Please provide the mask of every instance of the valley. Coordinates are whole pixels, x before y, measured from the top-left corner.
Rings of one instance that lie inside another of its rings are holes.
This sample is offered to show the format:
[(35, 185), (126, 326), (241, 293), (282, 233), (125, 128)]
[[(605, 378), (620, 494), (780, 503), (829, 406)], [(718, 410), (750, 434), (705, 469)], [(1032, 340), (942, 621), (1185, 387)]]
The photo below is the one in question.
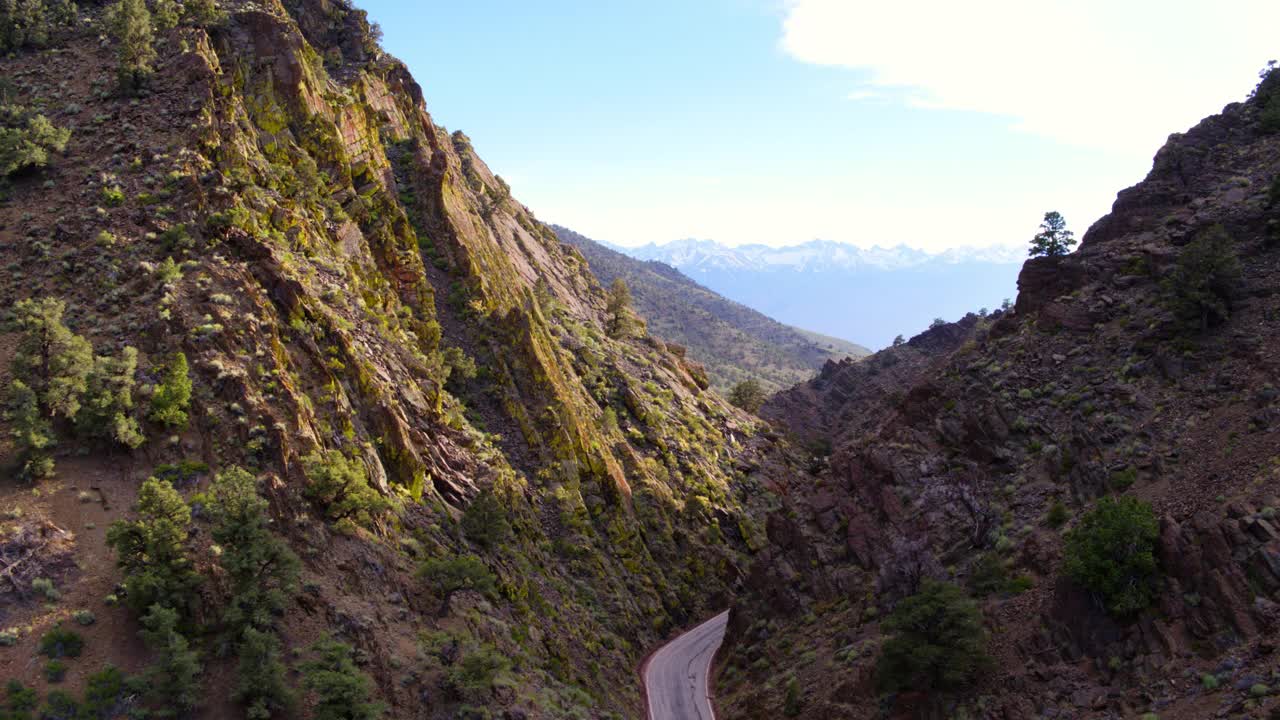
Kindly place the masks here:
[[(1252, 93), (1168, 140), (1146, 174), (1073, 244), (1046, 220), (1033, 258), (964, 251), (940, 256), (812, 242), (800, 274), (742, 266), (776, 257), (773, 248), (678, 244), (621, 252), (535, 216), (464, 131), (444, 128), (407, 64), (388, 53), (370, 14), (344, 0), (25, 0), (0, 4), (0, 386), (0, 720), (208, 719), (427, 720), (811, 719), (1268, 718), (1280, 716), (1280, 353), (1280, 71), (1269, 65)], [(965, 315), (911, 329), (905, 304), (924, 287)]]

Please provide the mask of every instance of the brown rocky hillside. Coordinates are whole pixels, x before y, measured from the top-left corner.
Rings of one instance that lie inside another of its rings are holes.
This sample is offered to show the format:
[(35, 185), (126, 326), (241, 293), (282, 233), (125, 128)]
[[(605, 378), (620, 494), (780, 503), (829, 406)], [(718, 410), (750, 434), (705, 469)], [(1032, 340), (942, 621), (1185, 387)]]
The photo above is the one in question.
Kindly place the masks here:
[[(1111, 213), (1093, 226), (1072, 256), (1029, 260), (1022, 272), (1015, 311), (940, 328), (856, 364), (831, 364), (809, 384), (776, 396), (762, 413), (818, 452), (808, 486), (766, 521), (770, 547), (757, 560), (733, 614), (730, 645), (719, 677), (725, 716), (734, 718), (817, 717), (1146, 718), (1277, 717), (1280, 657), (1275, 654), (1280, 582), (1277, 475), (1280, 470), (1278, 265), (1280, 261), (1280, 76), (1272, 73), (1253, 97), (1168, 140), (1145, 181), (1120, 193)], [(994, 665), (965, 690), (943, 694), (881, 693), (874, 666), (887, 637), (882, 620), (928, 579), (952, 581), (978, 597)], [(1103, 497), (1124, 495), (1150, 503), (1159, 526), (1152, 545), (1158, 569), (1153, 602), (1133, 615), (1118, 617), (1064, 572), (1064, 538)]]

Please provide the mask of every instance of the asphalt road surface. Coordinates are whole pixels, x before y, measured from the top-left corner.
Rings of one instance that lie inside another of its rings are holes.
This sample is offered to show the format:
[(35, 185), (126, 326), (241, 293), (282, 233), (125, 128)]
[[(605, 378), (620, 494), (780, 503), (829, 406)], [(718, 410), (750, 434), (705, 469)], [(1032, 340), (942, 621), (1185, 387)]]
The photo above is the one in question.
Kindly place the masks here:
[(710, 677), (712, 660), (724, 637), (728, 616), (726, 611), (677, 637), (654, 653), (644, 667), (643, 676), (649, 709), (649, 720), (714, 720), (715, 716), (710, 700)]

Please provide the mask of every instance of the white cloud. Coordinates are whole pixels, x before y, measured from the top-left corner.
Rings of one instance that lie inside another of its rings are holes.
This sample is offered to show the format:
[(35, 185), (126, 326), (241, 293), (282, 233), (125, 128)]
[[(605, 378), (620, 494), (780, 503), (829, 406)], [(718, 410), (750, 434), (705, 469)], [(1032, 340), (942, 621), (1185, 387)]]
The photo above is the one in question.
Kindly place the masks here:
[(877, 100), (882, 98), (883, 94), (874, 90), (861, 89), (850, 92), (846, 98), (852, 101), (862, 101)]
[(1231, 101), (1243, 99), (1264, 62), (1279, 54), (1280, 3), (1270, 0), (998, 0), (887, 2), (868, 0), (788, 0), (782, 44), (787, 53), (804, 62), (864, 71), (872, 87), (904, 89), (910, 106), (982, 112), (1009, 117), (1014, 128), (1069, 143), (1151, 155), (1169, 133), (1181, 131)]

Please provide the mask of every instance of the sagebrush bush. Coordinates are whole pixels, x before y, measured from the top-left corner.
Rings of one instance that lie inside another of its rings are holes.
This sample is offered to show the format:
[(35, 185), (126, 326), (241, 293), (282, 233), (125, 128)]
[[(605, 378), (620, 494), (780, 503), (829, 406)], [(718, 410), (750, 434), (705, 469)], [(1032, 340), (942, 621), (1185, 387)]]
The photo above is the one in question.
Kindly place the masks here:
[(1150, 505), (1133, 497), (1124, 496), (1117, 498), (1104, 498), (1065, 535), (1064, 563), (1068, 576), (1096, 595), (1110, 612), (1118, 616), (1130, 615), (1148, 606), (1155, 597), (1159, 575), (1154, 552), (1159, 530), (1157, 520)]

